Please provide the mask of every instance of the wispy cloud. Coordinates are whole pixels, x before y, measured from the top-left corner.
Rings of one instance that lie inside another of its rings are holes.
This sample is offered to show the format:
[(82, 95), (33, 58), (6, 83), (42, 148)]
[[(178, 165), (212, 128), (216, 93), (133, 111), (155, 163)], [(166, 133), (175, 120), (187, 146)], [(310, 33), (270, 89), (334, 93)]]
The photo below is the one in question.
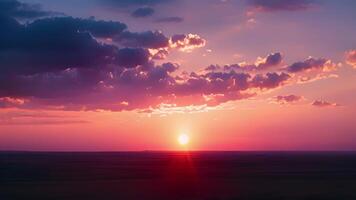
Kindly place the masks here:
[(80, 119), (77, 119), (77, 117), (68, 115), (49, 114), (49, 113), (42, 111), (31, 111), (20, 110), (16, 111), (2, 111), (1, 114), (0, 121), (0, 125), (54, 125), (71, 124), (75, 124), (90, 123), (89, 121)]
[(164, 18), (159, 18), (155, 20), (155, 22), (160, 23), (179, 23), (184, 21), (184, 18), (180, 17), (162, 17)]

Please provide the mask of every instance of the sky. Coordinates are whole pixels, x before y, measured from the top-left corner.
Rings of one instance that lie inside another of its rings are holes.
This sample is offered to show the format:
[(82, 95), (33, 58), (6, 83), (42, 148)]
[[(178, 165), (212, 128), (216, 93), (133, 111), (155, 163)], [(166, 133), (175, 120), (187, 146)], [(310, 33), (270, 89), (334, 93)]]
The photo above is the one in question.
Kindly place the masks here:
[[(223, 150), (227, 151), (268, 150), (356, 150), (356, 21), (356, 0), (195, 0), (80, 0), (66, 1), (44, 0), (0, 0), (0, 150), (59, 151), (131, 151), (154, 150)], [(189, 144), (182, 146), (176, 141), (181, 134), (189, 136)]]

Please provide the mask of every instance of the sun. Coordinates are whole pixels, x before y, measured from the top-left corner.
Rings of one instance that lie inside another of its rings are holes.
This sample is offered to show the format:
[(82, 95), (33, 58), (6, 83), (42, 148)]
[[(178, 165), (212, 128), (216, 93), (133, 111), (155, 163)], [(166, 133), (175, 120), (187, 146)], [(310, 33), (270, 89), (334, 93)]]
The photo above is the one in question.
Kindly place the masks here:
[(185, 146), (183, 145), (187, 145), (189, 142), (189, 136), (186, 134), (180, 134), (177, 139), (179, 144)]

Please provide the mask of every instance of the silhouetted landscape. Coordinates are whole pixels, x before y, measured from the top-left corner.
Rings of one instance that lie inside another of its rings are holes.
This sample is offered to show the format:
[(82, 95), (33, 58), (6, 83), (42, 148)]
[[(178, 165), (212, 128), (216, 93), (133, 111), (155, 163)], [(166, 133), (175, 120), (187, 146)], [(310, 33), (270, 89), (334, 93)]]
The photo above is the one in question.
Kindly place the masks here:
[(148, 200), (167, 199), (202, 199), (206, 200), (259, 199), (284, 199), (288, 200), (301, 199), (333, 199), (337, 200), (348, 199), (356, 199), (356, 153), (352, 152), (148, 152), (141, 152), (70, 153), (20, 152), (0, 152), (0, 200), (25, 199), (144, 199)]

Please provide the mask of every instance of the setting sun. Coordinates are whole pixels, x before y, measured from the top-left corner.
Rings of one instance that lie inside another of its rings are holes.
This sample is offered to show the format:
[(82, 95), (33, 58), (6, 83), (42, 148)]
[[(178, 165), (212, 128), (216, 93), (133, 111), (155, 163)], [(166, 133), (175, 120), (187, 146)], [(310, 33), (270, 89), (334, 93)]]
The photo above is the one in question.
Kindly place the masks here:
[(180, 134), (178, 137), (178, 143), (181, 145), (185, 145), (189, 143), (189, 136), (186, 134)]

